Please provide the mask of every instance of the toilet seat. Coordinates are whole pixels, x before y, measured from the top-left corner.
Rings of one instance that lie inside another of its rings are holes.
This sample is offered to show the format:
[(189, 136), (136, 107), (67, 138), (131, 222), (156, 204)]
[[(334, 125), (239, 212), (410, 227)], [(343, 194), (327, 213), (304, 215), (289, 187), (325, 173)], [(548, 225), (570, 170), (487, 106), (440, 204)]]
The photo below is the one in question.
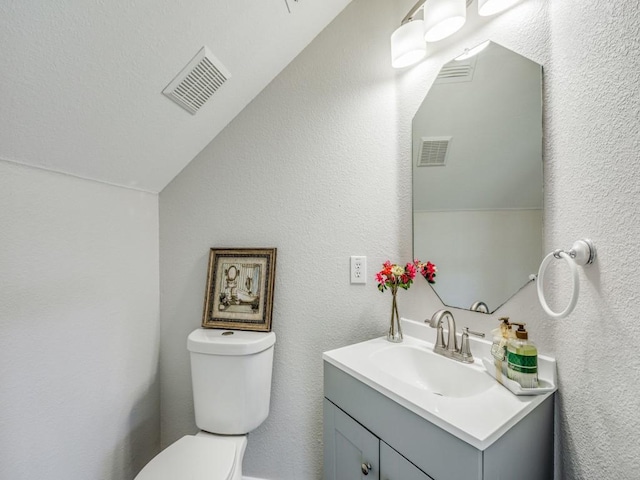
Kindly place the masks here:
[(212, 435), (198, 436), (186, 435), (164, 450), (145, 466), (141, 472), (136, 476), (134, 480), (230, 480), (234, 474), (237, 454), (235, 442), (226, 440), (222, 437), (217, 437)]

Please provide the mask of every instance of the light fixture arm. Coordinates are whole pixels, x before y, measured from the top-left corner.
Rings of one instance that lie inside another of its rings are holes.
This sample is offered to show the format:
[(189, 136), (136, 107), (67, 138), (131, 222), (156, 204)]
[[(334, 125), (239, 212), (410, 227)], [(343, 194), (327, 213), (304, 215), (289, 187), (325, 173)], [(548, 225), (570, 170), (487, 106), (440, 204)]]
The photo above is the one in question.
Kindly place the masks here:
[(403, 25), (408, 22), (411, 21), (416, 14), (423, 6), (426, 2), (426, 0), (418, 0), (418, 2), (411, 8), (407, 14), (403, 19), (400, 24)]

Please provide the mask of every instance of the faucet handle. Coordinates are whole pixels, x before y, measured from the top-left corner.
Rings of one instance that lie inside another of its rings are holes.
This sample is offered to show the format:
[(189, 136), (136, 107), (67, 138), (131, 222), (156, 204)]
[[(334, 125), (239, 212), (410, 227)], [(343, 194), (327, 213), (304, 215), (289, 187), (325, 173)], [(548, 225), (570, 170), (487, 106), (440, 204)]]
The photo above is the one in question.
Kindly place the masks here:
[(469, 330), (469, 327), (463, 327), (464, 333), (463, 331), (463, 335), (467, 335), (470, 334), (483, 338), (485, 337), (485, 334), (481, 332), (477, 332)]
[(463, 330), (461, 342), (460, 353), (461, 360), (466, 363), (473, 363), (474, 359), (470, 349), (469, 340), (469, 334), (480, 337), (484, 337), (486, 335), (480, 332), (470, 331), (468, 327), (464, 327)]

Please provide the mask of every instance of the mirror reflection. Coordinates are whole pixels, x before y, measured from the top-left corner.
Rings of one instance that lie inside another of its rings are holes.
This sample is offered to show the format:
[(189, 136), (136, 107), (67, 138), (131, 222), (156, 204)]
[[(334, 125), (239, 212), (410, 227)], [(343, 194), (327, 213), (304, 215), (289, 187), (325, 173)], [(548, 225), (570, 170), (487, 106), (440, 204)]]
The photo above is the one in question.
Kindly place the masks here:
[(433, 288), (446, 306), (468, 309), (478, 302), (484, 302), (489, 313), (495, 311), (530, 280), (530, 275), (536, 273), (542, 258), (543, 180), (542, 167), (542, 69), (540, 65), (493, 42), (488, 42), (486, 48), (470, 58), (454, 60), (444, 65), (413, 120), (413, 231), (414, 257), (432, 260), (438, 267), (437, 281)]

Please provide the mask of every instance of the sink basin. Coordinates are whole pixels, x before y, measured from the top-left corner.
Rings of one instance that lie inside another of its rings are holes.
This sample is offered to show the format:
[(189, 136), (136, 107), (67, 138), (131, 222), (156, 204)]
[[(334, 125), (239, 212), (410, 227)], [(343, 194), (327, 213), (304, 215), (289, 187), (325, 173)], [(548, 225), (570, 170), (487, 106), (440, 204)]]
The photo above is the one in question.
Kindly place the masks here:
[(370, 354), (371, 363), (383, 372), (408, 385), (439, 396), (459, 398), (470, 397), (485, 392), (495, 385), (495, 381), (482, 371), (444, 357), (424, 347), (408, 345), (395, 345), (379, 349)]

